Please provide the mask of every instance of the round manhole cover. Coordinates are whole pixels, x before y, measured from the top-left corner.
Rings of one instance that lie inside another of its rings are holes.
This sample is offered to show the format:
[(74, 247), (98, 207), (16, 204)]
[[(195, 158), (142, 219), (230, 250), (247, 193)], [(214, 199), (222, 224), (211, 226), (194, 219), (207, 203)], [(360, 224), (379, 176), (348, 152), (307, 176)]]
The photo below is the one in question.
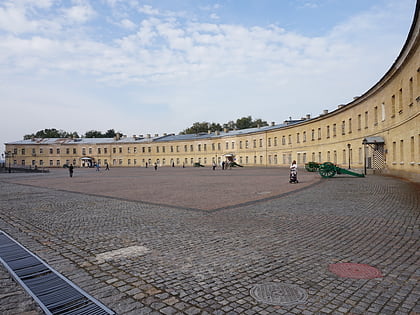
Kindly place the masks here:
[(383, 277), (381, 271), (371, 266), (365, 264), (347, 263), (338, 263), (334, 264), (329, 264), (329, 270), (333, 273), (341, 277), (357, 279), (371, 279)]
[(291, 305), (305, 302), (307, 298), (307, 294), (305, 290), (297, 286), (289, 284), (275, 283), (267, 283), (265, 284), (259, 284), (254, 286), (250, 291), (251, 296), (260, 302), (272, 305)]

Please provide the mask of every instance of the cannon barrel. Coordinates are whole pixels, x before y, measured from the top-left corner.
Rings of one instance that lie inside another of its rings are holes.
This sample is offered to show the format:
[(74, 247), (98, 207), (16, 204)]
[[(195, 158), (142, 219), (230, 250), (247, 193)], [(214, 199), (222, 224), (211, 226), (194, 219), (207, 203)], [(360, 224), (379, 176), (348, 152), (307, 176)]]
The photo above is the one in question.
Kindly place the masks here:
[(359, 177), (364, 177), (364, 174), (359, 173), (355, 172), (342, 168), (338, 167), (332, 163), (330, 162), (326, 162), (319, 165), (319, 174), (324, 178), (330, 178), (334, 176), (336, 174), (346, 174)]

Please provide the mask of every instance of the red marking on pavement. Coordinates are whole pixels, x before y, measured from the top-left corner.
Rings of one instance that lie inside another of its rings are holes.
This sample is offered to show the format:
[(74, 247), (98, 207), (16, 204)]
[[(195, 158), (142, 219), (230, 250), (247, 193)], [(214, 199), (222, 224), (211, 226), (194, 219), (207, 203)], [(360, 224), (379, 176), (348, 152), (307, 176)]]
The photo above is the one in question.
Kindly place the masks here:
[(347, 263), (338, 263), (334, 264), (329, 264), (329, 271), (341, 277), (357, 279), (370, 279), (379, 278), (383, 277), (383, 276), (380, 270), (371, 266), (365, 264)]

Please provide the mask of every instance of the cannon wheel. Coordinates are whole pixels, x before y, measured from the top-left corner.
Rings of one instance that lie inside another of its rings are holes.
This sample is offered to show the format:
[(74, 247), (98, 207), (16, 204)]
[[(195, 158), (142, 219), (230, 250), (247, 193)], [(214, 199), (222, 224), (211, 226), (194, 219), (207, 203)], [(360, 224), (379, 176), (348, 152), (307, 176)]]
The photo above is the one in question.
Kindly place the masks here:
[(329, 162), (324, 162), (326, 163), (321, 164), (319, 168), (319, 174), (324, 178), (329, 178), (333, 177), (336, 173), (336, 168), (333, 163)]

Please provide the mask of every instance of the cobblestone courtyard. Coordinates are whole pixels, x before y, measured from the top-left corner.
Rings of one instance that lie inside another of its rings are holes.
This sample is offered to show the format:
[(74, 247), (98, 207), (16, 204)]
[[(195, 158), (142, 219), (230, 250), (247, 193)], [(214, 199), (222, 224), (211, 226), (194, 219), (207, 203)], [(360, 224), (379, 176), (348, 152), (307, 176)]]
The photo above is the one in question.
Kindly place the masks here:
[[(91, 295), (119, 314), (420, 314), (420, 264), (419, 237), (420, 191), (417, 185), (394, 178), (372, 175), (365, 178), (342, 176), (321, 180), (319, 175), (301, 171), (298, 185), (289, 185), (287, 169), (238, 169), (226, 170), (161, 168), (157, 171), (150, 169), (113, 169), (109, 172), (77, 169), (72, 179), (65, 170), (54, 170), (48, 174), (0, 174), (0, 228)], [(1, 266), (0, 271), (0, 314), (41, 314), (40, 309)], [(249, 293), (257, 286), (272, 283), (292, 285), (307, 292), (304, 301), (275, 306), (258, 300)], [(346, 262), (369, 265), (380, 270), (383, 277), (369, 279), (355, 279), (337, 276), (329, 270), (329, 265)]]

